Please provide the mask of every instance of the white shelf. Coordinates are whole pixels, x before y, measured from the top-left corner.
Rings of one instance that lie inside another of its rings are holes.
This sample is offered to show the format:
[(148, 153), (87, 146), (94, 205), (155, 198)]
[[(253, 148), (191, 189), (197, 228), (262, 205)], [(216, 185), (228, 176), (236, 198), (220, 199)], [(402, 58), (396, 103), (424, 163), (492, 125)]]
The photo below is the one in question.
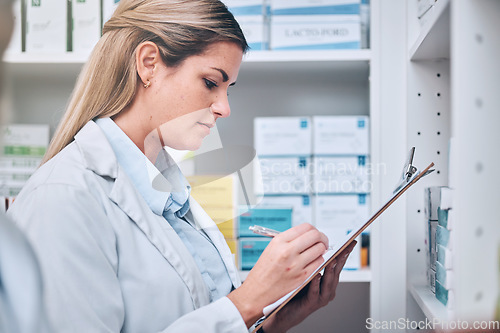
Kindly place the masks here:
[(436, 299), (435, 294), (432, 293), (429, 286), (416, 286), (410, 283), (409, 290), (414, 299), (419, 306), (426, 317), (432, 322), (439, 322), (443, 323), (448, 321), (448, 311), (445, 306)]
[(422, 20), (426, 20), (424, 24), (420, 29), (420, 33), (415, 42), (409, 51), (409, 56), (410, 60), (416, 60), (449, 58), (450, 50), (450, 0), (438, 0), (434, 6), (425, 14)]
[[(362, 268), (364, 269), (356, 270), (343, 270), (340, 275), (340, 282), (371, 282), (372, 278), (372, 273), (370, 269), (368, 268)], [(250, 271), (239, 271), (242, 281), (244, 281), (248, 275)]]

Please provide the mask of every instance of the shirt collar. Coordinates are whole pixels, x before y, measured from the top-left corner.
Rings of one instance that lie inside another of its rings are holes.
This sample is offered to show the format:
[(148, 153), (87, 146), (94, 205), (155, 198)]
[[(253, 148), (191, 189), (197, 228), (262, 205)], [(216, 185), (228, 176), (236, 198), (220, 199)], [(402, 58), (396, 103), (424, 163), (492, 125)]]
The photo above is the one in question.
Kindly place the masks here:
[(100, 118), (95, 120), (96, 124), (101, 128), (109, 142), (116, 156), (118, 162), (153, 212), (158, 215), (162, 216), (164, 212), (170, 211), (180, 217), (183, 217), (189, 209), (189, 197), (191, 187), (173, 159), (164, 149), (161, 150), (154, 165), (140, 150), (132, 141), (116, 124), (111, 118)]

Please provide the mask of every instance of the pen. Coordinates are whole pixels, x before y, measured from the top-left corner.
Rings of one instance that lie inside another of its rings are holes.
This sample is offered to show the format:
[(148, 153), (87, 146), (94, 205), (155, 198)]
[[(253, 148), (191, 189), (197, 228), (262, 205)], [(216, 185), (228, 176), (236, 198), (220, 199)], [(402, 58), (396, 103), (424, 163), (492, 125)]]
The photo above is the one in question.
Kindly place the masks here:
[[(249, 227), (249, 230), (254, 231), (252, 232), (260, 235), (269, 237), (273, 237), (277, 236), (280, 232), (272, 229), (256, 225), (254, 225)], [(326, 249), (328, 250), (332, 250), (334, 246), (330, 246)]]
[(254, 231), (252, 232), (263, 236), (271, 237), (274, 237), (280, 233), (281, 232), (261, 226), (255, 225), (249, 227), (249, 230)]

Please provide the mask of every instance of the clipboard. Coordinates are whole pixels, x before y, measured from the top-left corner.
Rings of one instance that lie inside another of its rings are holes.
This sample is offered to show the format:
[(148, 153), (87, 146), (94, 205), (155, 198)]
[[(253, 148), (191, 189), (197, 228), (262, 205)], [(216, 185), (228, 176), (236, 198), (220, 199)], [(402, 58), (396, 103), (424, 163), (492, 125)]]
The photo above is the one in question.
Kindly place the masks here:
[(413, 164), (413, 158), (415, 149), (413, 146), (409, 153), (409, 157), (404, 167), (401, 181), (397, 186), (393, 193), (393, 196), (362, 225), (357, 230), (350, 233), (344, 239), (340, 241), (338, 245), (324, 255), (325, 261), (298, 287), (274, 303), (264, 308), (264, 313), (265, 317), (261, 318), (252, 333), (256, 333), (268, 319), (272, 317), (292, 299), (320, 272), (330, 263), (346, 248), (373, 222), (406, 191), (419, 180), (434, 171), (433, 167), (435, 163), (431, 163), (422, 171), (417, 173), (417, 169)]

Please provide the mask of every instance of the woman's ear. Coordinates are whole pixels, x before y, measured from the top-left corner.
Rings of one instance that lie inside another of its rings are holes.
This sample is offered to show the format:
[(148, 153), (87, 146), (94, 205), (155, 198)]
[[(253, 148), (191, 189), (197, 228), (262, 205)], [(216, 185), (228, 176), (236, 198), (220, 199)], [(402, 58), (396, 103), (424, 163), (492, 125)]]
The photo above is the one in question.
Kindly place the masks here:
[(137, 47), (136, 54), (136, 62), (137, 72), (145, 89), (151, 85), (151, 81), (154, 75), (154, 71), (157, 64), (161, 61), (160, 53), (158, 47), (155, 43), (148, 41), (142, 43)]

